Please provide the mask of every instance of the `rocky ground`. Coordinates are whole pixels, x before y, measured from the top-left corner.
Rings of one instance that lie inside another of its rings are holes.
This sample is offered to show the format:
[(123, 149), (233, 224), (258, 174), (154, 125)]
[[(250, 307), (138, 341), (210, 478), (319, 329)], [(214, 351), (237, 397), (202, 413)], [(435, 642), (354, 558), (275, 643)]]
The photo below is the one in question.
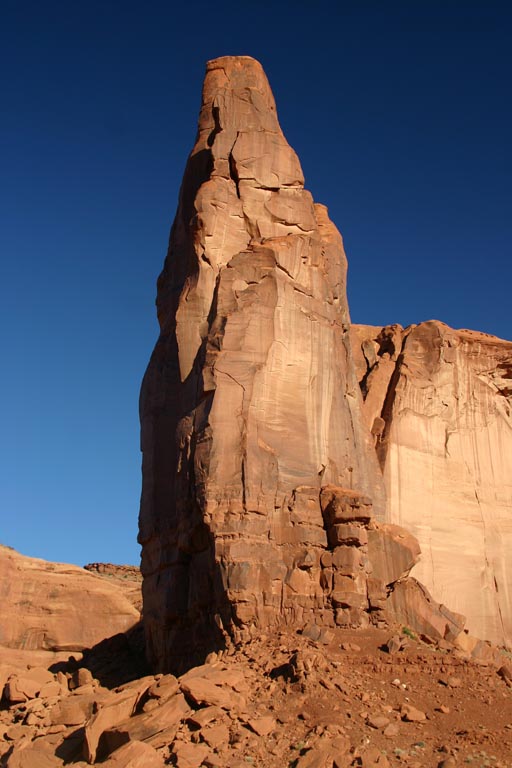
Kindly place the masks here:
[[(101, 764), (109, 768), (131, 768), (173, 765), (179, 768), (263, 766), (270, 768), (322, 768), (406, 766), (410, 768), (465, 765), (501, 767), (512, 766), (512, 669), (505, 663), (501, 668), (468, 659), (444, 641), (436, 644), (419, 640), (398, 626), (395, 636), (388, 630), (328, 630), (320, 640), (289, 632), (257, 639), (208, 658), (208, 663), (179, 677), (145, 674), (140, 635), (119, 636), (103, 643), (80, 661), (62, 664), (51, 672), (37, 667), (17, 672), (3, 668), (4, 692), (0, 714), (0, 765), (10, 768), (52, 768), (56, 766)], [(121, 676), (136, 678), (118, 686)]]

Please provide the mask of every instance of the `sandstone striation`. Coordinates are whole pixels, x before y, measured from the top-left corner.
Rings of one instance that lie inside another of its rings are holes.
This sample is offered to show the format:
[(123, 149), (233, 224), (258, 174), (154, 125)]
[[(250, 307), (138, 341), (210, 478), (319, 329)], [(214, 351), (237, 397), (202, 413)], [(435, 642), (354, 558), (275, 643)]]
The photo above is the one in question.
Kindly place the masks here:
[(67, 657), (70, 652), (80, 652), (106, 638), (129, 629), (139, 621), (141, 615), (126, 595), (121, 584), (114, 583), (77, 566), (50, 562), (24, 556), (10, 548), (0, 545), (0, 583), (1, 587), (0, 618), (0, 645), (3, 660), (15, 665), (22, 665), (24, 654), (29, 654), (32, 663), (48, 663), (60, 653)]
[(385, 511), (380, 470), (361, 413), (361, 400), (351, 356), (345, 283), (346, 263), (341, 236), (328, 218), (326, 207), (315, 204), (305, 187), (300, 162), (279, 127), (274, 100), (261, 66), (249, 57), (224, 57), (207, 63), (197, 141), (187, 163), (166, 261), (158, 283), (157, 309), (161, 332), (144, 379), (141, 395), (143, 478), (139, 538), (142, 548), (143, 593), (147, 643), (151, 660), (168, 669), (183, 637), (186, 648), (197, 647), (213, 631), (243, 638), (253, 629), (285, 622), (300, 626), (314, 615), (330, 623), (336, 610), (323, 585), (321, 554), (330, 547), (320, 502), (321, 489), (330, 486), (370, 497), (377, 520)]
[(400, 325), (377, 328), (369, 326), (352, 326), (353, 353), (364, 398), (364, 417), (374, 437), (376, 450), (383, 471), (388, 498), (387, 519), (408, 529), (419, 541), (423, 554), (421, 561), (414, 567), (414, 574), (431, 591), (435, 598), (466, 615), (468, 628), (475, 636), (512, 646), (512, 564), (508, 555), (512, 549), (512, 343), (486, 334), (465, 330), (456, 331), (436, 320), (403, 329)]

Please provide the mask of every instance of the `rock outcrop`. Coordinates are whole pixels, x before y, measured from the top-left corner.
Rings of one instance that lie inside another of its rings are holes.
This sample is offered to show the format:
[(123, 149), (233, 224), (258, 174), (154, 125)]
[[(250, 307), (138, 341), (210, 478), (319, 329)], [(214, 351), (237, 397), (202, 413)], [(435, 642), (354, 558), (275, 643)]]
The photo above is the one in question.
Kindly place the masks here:
[(351, 350), (346, 292), (346, 261), (341, 237), (322, 206), (315, 204), (305, 186), (299, 161), (281, 132), (271, 91), (260, 64), (248, 57), (226, 57), (207, 64), (197, 141), (187, 164), (165, 266), (158, 283), (157, 307), (161, 332), (144, 379), (141, 395), (143, 478), (139, 533), (142, 550), (144, 616), (148, 656), (157, 669), (166, 672), (203, 660), (209, 650), (287, 624), (308, 632), (310, 637), (323, 637), (334, 627), (363, 627), (371, 621), (379, 626), (395, 614), (406, 617), (411, 627), (439, 638), (462, 636), (465, 620), (433, 600), (425, 589), (402, 586), (420, 553), (416, 539), (400, 527), (384, 523), (385, 506), (382, 475), (367, 424)]
[(121, 588), (124, 594), (136, 609), (140, 612), (142, 611), (142, 596), (141, 592), (142, 578), (140, 567), (129, 565), (121, 565), (109, 563), (97, 563), (84, 564), (84, 569), (90, 572), (98, 575)]
[(322, 587), (320, 558), (329, 545), (320, 502), (320, 490), (328, 485), (370, 496), (377, 520), (385, 511), (380, 471), (361, 413), (361, 400), (351, 356), (345, 283), (346, 261), (341, 238), (322, 205), (316, 205), (305, 188), (300, 162), (279, 127), (274, 100), (260, 64), (248, 57), (227, 57), (208, 62), (196, 144), (187, 164), (166, 262), (158, 283), (157, 307), (161, 333), (144, 379), (141, 395), (143, 478), (139, 540), (142, 545), (143, 597), (149, 656), (164, 670), (170, 667), (183, 635), (186, 648), (197, 647), (212, 630), (242, 637), (252, 628), (288, 622), (299, 626), (314, 615), (332, 618), (333, 608)]
[[(23, 556), (11, 548), (0, 545), (0, 646), (3, 660), (16, 665), (22, 664), (24, 654), (28, 653), (32, 663), (49, 663), (63, 653), (66, 657), (72, 652), (80, 652), (115, 634), (127, 631), (139, 621), (141, 615), (123, 591), (123, 583), (105, 579), (74, 565), (48, 562), (40, 559)], [(127, 590), (131, 595), (133, 587)]]
[(373, 434), (377, 453), (383, 471), (388, 498), (387, 520), (408, 528), (419, 541), (423, 555), (413, 572), (437, 599), (466, 615), (468, 628), (476, 636), (512, 647), (512, 563), (508, 554), (512, 551), (512, 343), (486, 334), (465, 330), (453, 330), (441, 322), (431, 321), (404, 329), (397, 325), (382, 328), (352, 326), (353, 353), (364, 398), (364, 413), (367, 425)]

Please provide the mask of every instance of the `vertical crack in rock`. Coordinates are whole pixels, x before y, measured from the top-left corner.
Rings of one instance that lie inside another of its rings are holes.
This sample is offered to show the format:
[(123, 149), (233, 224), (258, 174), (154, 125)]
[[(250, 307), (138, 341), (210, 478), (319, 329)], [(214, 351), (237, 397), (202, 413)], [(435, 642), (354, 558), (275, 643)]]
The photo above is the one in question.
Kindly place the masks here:
[(377, 444), (377, 454), (381, 468), (384, 469), (393, 416), (393, 408), (395, 401), (395, 395), (397, 387), (401, 377), (401, 371), (404, 361), (404, 352), (408, 337), (404, 336), (401, 343), (400, 350), (397, 355), (396, 362), (389, 381), (384, 399), (380, 416), (384, 425)]

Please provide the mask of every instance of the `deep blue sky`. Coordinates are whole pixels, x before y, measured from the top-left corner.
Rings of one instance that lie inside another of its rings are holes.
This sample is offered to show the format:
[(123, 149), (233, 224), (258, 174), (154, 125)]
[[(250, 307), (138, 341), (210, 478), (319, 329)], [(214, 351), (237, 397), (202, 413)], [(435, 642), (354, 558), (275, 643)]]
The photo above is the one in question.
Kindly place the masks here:
[(274, 91), (283, 130), (301, 159), (308, 186), (317, 201), (325, 203), (344, 237), (349, 261), (349, 297), (353, 321), (372, 324), (411, 323), (436, 317), (455, 327), (470, 327), (512, 339), (510, 301), (512, 272), (511, 161), (512, 110), (510, 97), (512, 14), (510, 2), (436, 0), (325, 2), (141, 2), (98, 0), (71, 2), (2, 0), (0, 14), (0, 66), (3, 74), (0, 129), (1, 378), (2, 436), (0, 451), (0, 541), (31, 555), (81, 564), (93, 560), (138, 563), (136, 534), (140, 479), (137, 402), (140, 382), (158, 332), (154, 310), (155, 282), (164, 258), (184, 163), (194, 141), (205, 60), (227, 54), (249, 54), (262, 61)]

